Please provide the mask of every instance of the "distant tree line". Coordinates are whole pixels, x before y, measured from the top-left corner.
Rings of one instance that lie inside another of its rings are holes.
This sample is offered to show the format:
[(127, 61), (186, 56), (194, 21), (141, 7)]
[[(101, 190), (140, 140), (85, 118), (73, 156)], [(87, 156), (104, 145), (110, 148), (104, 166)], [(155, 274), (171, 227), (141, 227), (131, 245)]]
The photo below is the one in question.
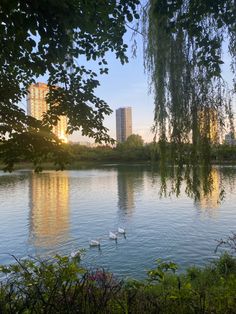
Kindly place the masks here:
[(115, 162), (124, 161), (141, 161), (158, 160), (158, 154), (152, 154), (155, 150), (156, 144), (153, 143), (145, 144), (141, 136), (139, 135), (133, 134), (128, 137), (126, 141), (122, 143), (118, 143), (115, 147), (107, 146), (89, 147), (77, 144), (69, 144), (68, 147), (71, 157), (72, 161), (117, 161)]
[[(157, 143), (151, 143), (140, 145), (130, 146), (129, 142), (119, 143), (116, 147), (107, 146), (89, 147), (84, 145), (76, 144), (68, 144), (67, 148), (70, 155), (70, 159), (71, 163), (79, 161), (95, 161), (118, 162), (135, 161), (146, 162), (144, 161), (156, 162), (160, 161), (160, 145)], [(236, 162), (236, 146), (220, 145), (215, 147), (211, 151), (210, 159), (213, 163)], [(183, 150), (183, 161), (188, 162), (189, 155), (188, 154), (191, 148), (191, 144), (185, 146)], [(172, 156), (172, 149), (170, 145), (166, 150), (166, 163), (173, 163)]]
[[(117, 161), (115, 162), (132, 161), (145, 161), (156, 162), (160, 161), (161, 149), (161, 144), (153, 142), (145, 144), (141, 136), (140, 135), (132, 134), (126, 141), (122, 143), (118, 143), (116, 146), (112, 147), (108, 145), (104, 146), (90, 147), (84, 145), (76, 144), (68, 144), (68, 151), (70, 155), (70, 159), (72, 163), (76, 161), (105, 161), (110, 162)], [(210, 159), (213, 163), (215, 162), (219, 163), (224, 162), (236, 162), (236, 146), (230, 146), (225, 144), (213, 146), (211, 150)], [(182, 150), (182, 158), (183, 162), (187, 164), (189, 157), (189, 153), (191, 150), (191, 144), (184, 144)], [(168, 144), (166, 148), (166, 163), (174, 163), (172, 154), (173, 150), (172, 144)]]
[[(115, 146), (106, 145), (94, 147), (73, 143), (63, 144), (63, 149), (65, 158), (64, 162), (72, 167), (78, 162), (152, 162), (159, 162), (161, 159), (161, 143), (151, 142), (153, 143), (145, 143), (140, 135), (132, 134), (125, 142), (119, 143)], [(216, 145), (212, 147), (210, 155), (210, 162), (217, 163), (232, 163), (236, 162), (236, 146), (232, 146), (224, 144), (220, 145)], [(178, 165), (178, 160), (173, 160), (173, 145), (167, 143), (165, 151), (165, 163), (167, 164)], [(182, 148), (182, 156), (183, 164), (188, 164), (191, 148), (192, 150), (191, 144), (185, 144)], [(52, 154), (48, 153), (47, 158), (43, 159), (35, 171), (48, 167), (45, 163), (54, 163), (54, 159)], [(18, 156), (18, 163), (30, 162), (30, 159), (26, 159), (25, 156)]]

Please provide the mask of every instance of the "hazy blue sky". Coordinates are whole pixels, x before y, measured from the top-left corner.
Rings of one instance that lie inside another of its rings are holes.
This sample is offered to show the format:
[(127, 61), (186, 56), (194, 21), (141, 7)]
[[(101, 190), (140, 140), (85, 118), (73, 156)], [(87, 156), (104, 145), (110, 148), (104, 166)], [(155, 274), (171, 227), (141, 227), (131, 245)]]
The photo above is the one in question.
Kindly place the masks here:
[[(107, 56), (109, 71), (108, 75), (99, 76), (100, 85), (95, 94), (107, 102), (113, 111), (113, 113), (105, 119), (105, 124), (110, 130), (109, 134), (114, 138), (116, 137), (116, 131), (115, 110), (121, 107), (132, 106), (133, 133), (141, 135), (145, 141), (152, 141), (153, 136), (150, 130), (153, 122), (153, 113), (154, 107), (153, 100), (153, 96), (148, 93), (149, 87), (148, 89), (147, 77), (144, 73), (141, 38), (138, 37), (142, 35), (137, 35), (137, 39), (139, 44), (136, 58), (132, 58), (131, 45), (132, 47), (131, 37), (131, 33), (126, 34), (126, 41), (129, 46), (128, 51), (129, 63), (123, 65), (116, 59), (114, 54), (110, 53)], [(74, 140), (85, 140), (77, 133), (69, 137)], [(94, 69), (93, 64), (87, 63), (88, 67)]]

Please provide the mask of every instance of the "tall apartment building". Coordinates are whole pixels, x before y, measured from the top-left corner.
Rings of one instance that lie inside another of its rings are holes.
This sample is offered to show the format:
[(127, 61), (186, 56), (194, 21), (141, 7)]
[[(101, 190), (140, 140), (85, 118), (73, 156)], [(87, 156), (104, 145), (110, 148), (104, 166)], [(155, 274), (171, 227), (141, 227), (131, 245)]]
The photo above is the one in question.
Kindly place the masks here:
[[(35, 83), (37, 84), (32, 84), (29, 88), (27, 98), (27, 114), (32, 116), (37, 119), (40, 120), (42, 119), (44, 113), (49, 109), (45, 99), (46, 95), (48, 91), (48, 87), (47, 84), (43, 83)], [(66, 133), (67, 125), (67, 120), (66, 116), (60, 116), (57, 125), (53, 127), (53, 133), (60, 139), (64, 142), (68, 142), (68, 137)]]
[(132, 133), (132, 108), (130, 107), (123, 107), (125, 108), (120, 108), (116, 110), (116, 132), (117, 142), (124, 142)]
[(218, 114), (216, 110), (208, 108), (205, 108), (199, 112), (198, 119), (200, 133), (202, 136), (207, 135), (209, 139), (212, 144), (216, 144), (219, 143), (219, 131)]

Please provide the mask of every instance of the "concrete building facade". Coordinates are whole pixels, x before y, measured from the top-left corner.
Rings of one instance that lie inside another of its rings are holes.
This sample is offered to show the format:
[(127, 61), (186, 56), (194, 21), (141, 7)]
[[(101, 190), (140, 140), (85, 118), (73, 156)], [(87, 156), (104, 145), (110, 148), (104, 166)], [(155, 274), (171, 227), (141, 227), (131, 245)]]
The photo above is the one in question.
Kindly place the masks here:
[[(46, 95), (48, 92), (48, 88), (47, 84), (43, 83), (41, 83), (31, 84), (28, 90), (27, 101), (27, 114), (39, 120), (41, 120), (43, 116), (44, 113), (48, 111), (48, 105), (46, 102)], [(67, 125), (67, 120), (66, 116), (60, 116), (57, 125), (53, 127), (53, 133), (60, 139), (64, 142), (68, 142), (68, 137), (66, 133)]]
[(130, 107), (123, 107), (125, 108), (120, 108), (116, 110), (116, 136), (117, 142), (124, 142), (132, 133), (132, 108)]

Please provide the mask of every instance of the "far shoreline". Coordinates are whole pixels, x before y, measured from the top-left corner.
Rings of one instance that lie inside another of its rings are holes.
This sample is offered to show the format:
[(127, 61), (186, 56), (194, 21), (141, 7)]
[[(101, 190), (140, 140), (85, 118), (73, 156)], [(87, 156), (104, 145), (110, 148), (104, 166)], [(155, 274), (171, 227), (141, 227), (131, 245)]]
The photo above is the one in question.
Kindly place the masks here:
[[(66, 165), (64, 169), (60, 169), (52, 162), (46, 162), (41, 164), (42, 171), (48, 171), (52, 170), (56, 171), (77, 170), (82, 170), (100, 167), (113, 166), (117, 167), (118, 166), (136, 166), (155, 167), (159, 168), (160, 166), (158, 161), (153, 162), (151, 161), (137, 161), (139, 160), (131, 161), (133, 160), (128, 161), (79, 161), (70, 163)], [(34, 164), (29, 162), (21, 162), (15, 164), (12, 172), (20, 170), (33, 171), (35, 168)], [(236, 166), (236, 160), (227, 161), (229, 160), (225, 160), (223, 161), (212, 161), (210, 166)], [(0, 162), (0, 171), (9, 172), (4, 170), (4, 164)], [(167, 167), (171, 167), (171, 164), (166, 164)], [(197, 164), (197, 166), (202, 166), (201, 164)], [(174, 167), (178, 167), (175, 164)]]

